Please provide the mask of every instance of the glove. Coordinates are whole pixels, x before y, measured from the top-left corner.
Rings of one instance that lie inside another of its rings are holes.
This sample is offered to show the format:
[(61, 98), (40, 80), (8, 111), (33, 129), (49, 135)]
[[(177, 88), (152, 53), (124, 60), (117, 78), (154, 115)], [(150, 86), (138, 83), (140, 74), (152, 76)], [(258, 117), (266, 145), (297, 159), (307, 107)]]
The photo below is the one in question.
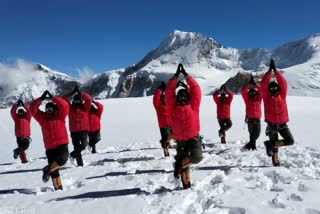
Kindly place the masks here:
[(178, 78), (179, 74), (180, 76), (181, 70), (181, 66), (183, 68), (181, 63), (180, 63), (177, 68), (177, 70), (175, 74), (174, 73), (174, 77)]
[(20, 98), (17, 102), (17, 105), (22, 106), (25, 104), (23, 102)]
[(184, 68), (182, 64), (181, 63), (179, 64), (181, 73), (185, 76), (187, 76), (188, 75)]
[(47, 90), (41, 95), (40, 99), (43, 100), (45, 100), (47, 97), (46, 96), (48, 92), (48, 90)]
[(47, 93), (47, 98), (52, 99), (52, 95), (48, 90)]
[(222, 86), (221, 84), (220, 91), (226, 91), (226, 88), (224, 84)]
[(161, 91), (165, 90), (166, 86), (165, 82), (162, 81), (159, 87), (159, 89), (163, 90)]
[(75, 86), (74, 89), (71, 94), (81, 94), (79, 89), (78, 86)]
[(273, 71), (271, 70), (276, 71), (276, 68), (275, 63), (273, 59), (272, 60), (271, 58), (270, 63), (269, 71)]
[(252, 75), (251, 74), (250, 83), (250, 84), (255, 85), (254, 79)]

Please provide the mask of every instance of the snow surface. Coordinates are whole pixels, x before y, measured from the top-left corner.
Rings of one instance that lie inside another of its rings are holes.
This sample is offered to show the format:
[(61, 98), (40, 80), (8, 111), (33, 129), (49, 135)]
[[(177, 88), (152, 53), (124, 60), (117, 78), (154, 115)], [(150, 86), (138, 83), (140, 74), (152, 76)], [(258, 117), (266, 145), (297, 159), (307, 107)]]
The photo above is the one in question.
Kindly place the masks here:
[[(261, 135), (258, 141), (258, 150), (254, 152), (241, 152), (240, 148), (248, 138), (248, 132), (244, 122), (244, 104), (240, 96), (235, 96), (231, 111), (233, 126), (227, 133), (227, 145), (221, 145), (218, 136), (218, 125), (216, 117), (216, 107), (211, 96), (207, 96), (202, 99), (200, 114), (201, 132), (205, 140), (204, 158), (200, 163), (191, 167), (192, 188), (188, 190), (179, 190), (180, 181), (173, 179), (172, 168), (174, 149), (170, 149), (170, 158), (164, 158), (159, 144), (160, 134), (157, 125), (156, 114), (152, 105), (152, 97), (137, 98), (110, 99), (102, 101), (105, 107), (102, 119), (102, 140), (97, 146), (98, 154), (84, 154), (85, 167), (74, 167), (69, 161), (61, 172), (64, 191), (53, 191), (51, 182), (41, 183), (41, 169), (47, 164), (40, 127), (36, 121), (32, 119), (32, 142), (27, 152), (30, 162), (24, 165), (13, 159), (12, 152), (16, 145), (14, 134), (13, 122), (9, 114), (9, 109), (0, 109), (0, 136), (2, 140), (0, 150), (0, 213), (95, 213), (151, 213), (172, 214), (195, 213), (235, 214), (275, 213), (320, 214), (319, 198), (320, 186), (320, 150), (318, 140), (320, 136), (318, 128), (320, 99), (309, 97), (287, 97), (290, 119), (289, 126), (296, 141), (294, 146), (280, 149), (281, 168), (271, 167), (271, 161), (265, 153), (263, 141), (267, 139), (264, 134), (265, 126), (263, 121)], [(71, 142), (68, 149), (72, 150)]]

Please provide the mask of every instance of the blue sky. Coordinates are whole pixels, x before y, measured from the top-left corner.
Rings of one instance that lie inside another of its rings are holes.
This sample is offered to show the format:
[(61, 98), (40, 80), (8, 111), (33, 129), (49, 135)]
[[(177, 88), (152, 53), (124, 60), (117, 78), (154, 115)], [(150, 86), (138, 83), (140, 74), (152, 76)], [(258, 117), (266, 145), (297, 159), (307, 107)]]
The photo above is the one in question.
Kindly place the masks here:
[(0, 0), (0, 62), (7, 63), (18, 57), (31, 61), (40, 63), (75, 77), (77, 76), (76, 70), (87, 67), (98, 73), (108, 70), (125, 67), (138, 62), (149, 51), (157, 46), (174, 29), (201, 33), (214, 39), (224, 45), (239, 48), (251, 48), (255, 47), (274, 48), (286, 42), (302, 38), (320, 32), (320, 0), (271, 0), (267, 1), (255, 0), (197, 0), (192, 1), (184, 0), (163, 0), (159, 1), (145, 0), (27, 0)]

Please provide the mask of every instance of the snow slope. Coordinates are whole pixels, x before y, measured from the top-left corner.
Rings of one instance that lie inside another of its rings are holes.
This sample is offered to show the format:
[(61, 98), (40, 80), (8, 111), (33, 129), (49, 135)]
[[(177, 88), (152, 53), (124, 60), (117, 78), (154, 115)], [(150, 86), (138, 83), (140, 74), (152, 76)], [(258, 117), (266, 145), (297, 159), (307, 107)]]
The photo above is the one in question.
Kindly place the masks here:
[[(280, 149), (281, 168), (272, 168), (270, 159), (266, 156), (263, 141), (267, 139), (264, 133), (266, 123), (262, 122), (262, 132), (258, 142), (258, 150), (254, 152), (241, 152), (240, 148), (248, 138), (248, 133), (244, 125), (244, 105), (240, 96), (235, 96), (232, 105), (232, 113), (233, 126), (227, 133), (227, 145), (219, 144), (215, 105), (210, 95), (202, 98), (200, 114), (201, 132), (206, 142), (202, 162), (191, 167), (192, 188), (188, 190), (178, 190), (179, 183), (173, 178), (172, 168), (174, 149), (170, 149), (171, 157), (164, 158), (158, 142), (160, 135), (152, 102), (152, 97), (113, 99), (104, 100), (105, 111), (102, 117), (102, 140), (98, 145), (98, 154), (84, 154), (85, 167), (75, 167), (68, 162), (61, 172), (64, 186), (64, 191), (53, 191), (51, 183), (42, 183), (41, 170), (46, 164), (40, 128), (33, 118), (32, 123), (32, 143), (27, 153), (31, 162), (25, 165), (13, 160), (12, 151), (16, 145), (13, 133), (13, 123), (9, 115), (9, 109), (0, 109), (0, 136), (2, 140), (0, 150), (0, 213), (87, 213), (144, 213), (179, 214), (190, 213), (241, 214), (269, 213), (320, 214), (319, 198), (320, 186), (320, 155), (318, 123), (320, 116), (318, 112), (320, 98), (304, 97), (287, 97), (290, 119), (289, 126), (296, 141), (294, 146)], [(73, 149), (70, 143), (69, 150)]]

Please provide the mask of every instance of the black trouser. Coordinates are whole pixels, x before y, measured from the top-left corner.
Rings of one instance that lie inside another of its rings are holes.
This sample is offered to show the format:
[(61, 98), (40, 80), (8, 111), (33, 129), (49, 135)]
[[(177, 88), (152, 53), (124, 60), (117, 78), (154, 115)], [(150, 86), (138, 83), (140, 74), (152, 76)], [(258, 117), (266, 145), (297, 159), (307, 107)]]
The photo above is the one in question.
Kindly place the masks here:
[(176, 160), (178, 161), (182, 161), (182, 160), (187, 158), (194, 164), (199, 163), (202, 159), (202, 147), (201, 140), (199, 135), (184, 141), (176, 141), (177, 145), (176, 151), (177, 150)]
[(101, 140), (101, 137), (100, 130), (96, 130), (98, 131), (88, 132), (89, 144), (88, 142), (89, 146), (91, 146), (92, 147)]
[(225, 133), (228, 129), (232, 127), (232, 122), (230, 118), (226, 119), (218, 119), (218, 122), (220, 127), (219, 134), (221, 134), (225, 135)]
[(17, 141), (19, 153), (24, 151), (28, 149), (31, 141), (31, 138), (29, 137), (17, 137)]
[(160, 128), (161, 139), (160, 141), (162, 148), (166, 148), (168, 145), (166, 144), (170, 141), (171, 137), (171, 128), (169, 126), (165, 126), (167, 127)]
[[(64, 144), (52, 149), (50, 149), (46, 150), (46, 155), (48, 160), (48, 164), (49, 166), (54, 162), (56, 162), (60, 167), (64, 165), (67, 162), (69, 153), (68, 148), (68, 144)], [(52, 178), (55, 178), (60, 176), (59, 171), (59, 169), (52, 172), (51, 175)]]
[[(277, 124), (269, 123), (268, 124), (266, 129), (266, 133), (269, 137), (269, 140), (273, 143), (275, 143), (278, 139), (278, 133), (283, 137), (283, 141), (285, 146), (293, 145), (294, 143), (294, 139), (286, 123), (278, 125)], [(274, 152), (278, 152), (278, 148), (274, 148)]]
[(72, 143), (74, 147), (74, 151), (70, 153), (70, 154), (72, 158), (76, 158), (78, 166), (83, 166), (83, 162), (81, 152), (82, 151), (85, 149), (88, 144), (88, 131), (81, 131), (79, 132), (71, 132)]
[(255, 143), (258, 138), (259, 138), (261, 131), (261, 124), (260, 119), (250, 118), (246, 118), (247, 126), (248, 124), (248, 129), (250, 137), (250, 142)]

